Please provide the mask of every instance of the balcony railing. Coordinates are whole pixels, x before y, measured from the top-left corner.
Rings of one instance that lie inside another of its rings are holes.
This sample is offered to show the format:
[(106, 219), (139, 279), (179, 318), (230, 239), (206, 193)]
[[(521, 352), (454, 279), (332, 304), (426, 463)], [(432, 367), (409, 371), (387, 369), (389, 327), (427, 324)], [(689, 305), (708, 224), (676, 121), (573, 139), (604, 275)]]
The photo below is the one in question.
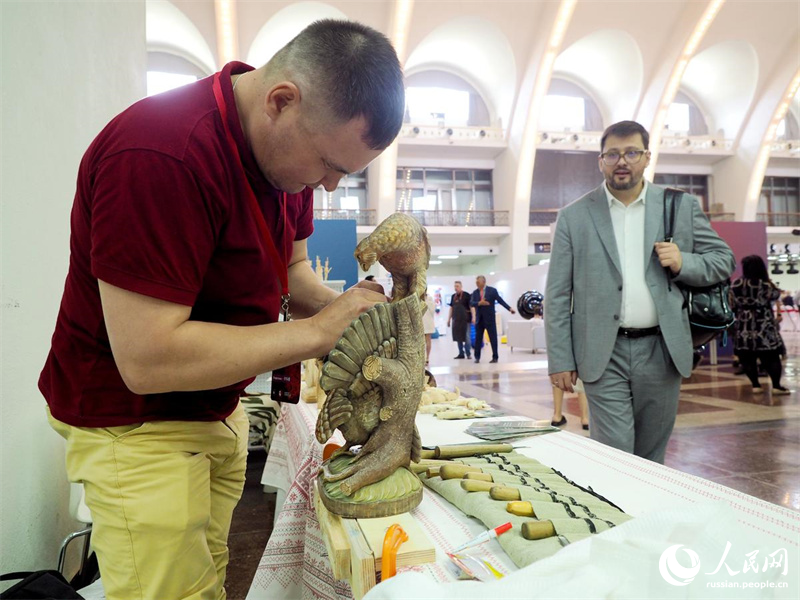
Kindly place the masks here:
[(376, 211), (371, 209), (365, 210), (326, 209), (314, 209), (314, 219), (323, 220), (355, 220), (357, 225), (372, 226), (376, 225)]
[(735, 221), (735, 212), (706, 212), (706, 214), (711, 221)]
[(771, 149), (771, 157), (779, 157), (796, 158), (800, 157), (800, 140), (782, 140), (773, 142)]
[[(661, 139), (660, 146), (664, 152), (676, 154), (727, 154), (732, 151), (733, 140), (707, 135), (690, 136), (686, 135), (665, 134)], [(538, 134), (537, 149), (548, 150), (546, 149), (561, 150), (568, 149), (599, 152), (600, 143), (602, 136), (602, 132), (581, 131), (577, 132), (540, 131)], [(792, 146), (789, 142), (787, 152), (791, 150)]]
[(531, 226), (548, 226), (556, 221), (558, 212), (559, 209), (539, 209), (530, 211), (529, 224)]
[[(530, 211), (529, 226), (548, 226), (556, 221), (559, 209), (541, 209)], [(708, 212), (706, 213), (710, 220), (723, 221), (735, 221), (735, 213), (731, 212)]]
[(757, 220), (766, 222), (767, 226), (790, 227), (796, 227), (800, 226), (800, 213), (792, 212), (781, 213), (777, 212), (770, 212), (766, 213), (757, 213)]
[(457, 143), (488, 144), (496, 145), (504, 142), (504, 130), (498, 127), (480, 126), (417, 125), (408, 123), (403, 125), (399, 134), (399, 140), (406, 142), (416, 141), (452, 144)]
[(418, 211), (398, 211), (409, 215), (425, 226), (509, 226), (509, 215), (508, 211), (479, 211), (475, 210), (469, 211), (437, 211), (422, 210)]

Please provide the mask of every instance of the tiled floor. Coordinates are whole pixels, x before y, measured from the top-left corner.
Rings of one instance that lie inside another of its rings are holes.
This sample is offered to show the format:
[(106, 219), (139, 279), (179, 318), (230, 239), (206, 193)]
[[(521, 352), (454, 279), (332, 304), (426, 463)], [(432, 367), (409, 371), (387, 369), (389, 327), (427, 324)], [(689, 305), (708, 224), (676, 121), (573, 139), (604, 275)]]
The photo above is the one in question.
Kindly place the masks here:
[[(780, 505), (800, 511), (800, 338), (800, 333), (786, 332), (784, 338), (788, 352), (783, 382), (786, 387), (799, 390), (787, 396), (773, 397), (768, 388), (763, 395), (754, 395), (747, 379), (734, 373), (730, 358), (721, 360), (719, 366), (712, 367), (705, 360), (682, 385), (678, 418), (667, 452), (666, 465), (699, 476)], [(506, 411), (539, 419), (549, 419), (552, 415), (552, 391), (547, 374), (547, 356), (519, 350), (513, 352), (501, 344), (499, 364), (489, 364), (487, 357), (479, 364), (464, 360), (455, 360), (456, 346), (448, 337), (432, 340), (431, 369), (440, 387), (459, 388), (463, 395), (481, 398)], [(228, 598), (244, 599), (271, 529), (275, 496), (262, 494), (259, 481), (265, 458), (264, 453), (251, 453), (248, 464), (248, 481), (243, 498), (235, 512), (230, 537), (231, 560), (228, 570)], [(579, 435), (589, 435), (581, 429), (577, 396), (571, 395), (565, 398), (564, 413), (569, 421), (564, 428)], [(769, 388), (766, 377), (761, 384)]]

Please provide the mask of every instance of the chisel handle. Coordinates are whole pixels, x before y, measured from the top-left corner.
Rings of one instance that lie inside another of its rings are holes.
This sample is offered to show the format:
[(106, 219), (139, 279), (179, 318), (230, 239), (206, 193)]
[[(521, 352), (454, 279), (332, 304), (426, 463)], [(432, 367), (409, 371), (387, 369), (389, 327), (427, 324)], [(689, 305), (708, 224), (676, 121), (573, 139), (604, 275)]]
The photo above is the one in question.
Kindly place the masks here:
[(525, 539), (532, 540), (537, 540), (556, 536), (556, 533), (552, 521), (527, 521), (522, 524), (522, 535)]
[(466, 473), (480, 473), (481, 469), (478, 467), (460, 464), (446, 464), (440, 466), (439, 474), (444, 480), (453, 479), (462, 479)]
[(519, 501), (521, 497), (519, 489), (500, 485), (495, 485), (489, 490), (491, 499), (502, 501)]
[(536, 516), (531, 503), (526, 501), (512, 501), (508, 502), (506, 510), (510, 513), (518, 516), (535, 518)]

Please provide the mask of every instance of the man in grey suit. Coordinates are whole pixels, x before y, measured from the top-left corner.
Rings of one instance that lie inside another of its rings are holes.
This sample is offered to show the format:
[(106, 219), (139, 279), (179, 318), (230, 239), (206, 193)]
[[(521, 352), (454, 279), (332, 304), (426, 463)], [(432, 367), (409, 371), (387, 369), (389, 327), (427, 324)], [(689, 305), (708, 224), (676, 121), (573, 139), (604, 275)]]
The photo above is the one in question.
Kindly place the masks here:
[(590, 405), (590, 427), (592, 439), (662, 464), (676, 416), (681, 378), (691, 375), (693, 352), (687, 312), (677, 282), (693, 286), (711, 285), (728, 278), (735, 268), (735, 257), (726, 243), (713, 231), (696, 197), (686, 196), (675, 217), (673, 241), (664, 241), (663, 210), (664, 189), (644, 180), (643, 174), (650, 161), (649, 133), (639, 123), (624, 121), (611, 126), (602, 134), (599, 167), (606, 182), (560, 211), (554, 235), (546, 289), (545, 310), (549, 370), (552, 386), (571, 392), (578, 376), (583, 380)]

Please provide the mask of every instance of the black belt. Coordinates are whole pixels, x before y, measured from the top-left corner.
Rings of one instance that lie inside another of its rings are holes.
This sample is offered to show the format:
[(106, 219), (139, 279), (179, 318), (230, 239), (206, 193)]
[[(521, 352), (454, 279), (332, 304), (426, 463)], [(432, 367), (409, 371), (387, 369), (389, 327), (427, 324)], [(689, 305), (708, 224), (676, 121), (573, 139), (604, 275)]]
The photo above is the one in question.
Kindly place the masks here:
[(619, 328), (618, 332), (618, 336), (622, 336), (626, 338), (633, 339), (654, 335), (658, 335), (661, 331), (659, 325), (654, 327), (646, 328)]

